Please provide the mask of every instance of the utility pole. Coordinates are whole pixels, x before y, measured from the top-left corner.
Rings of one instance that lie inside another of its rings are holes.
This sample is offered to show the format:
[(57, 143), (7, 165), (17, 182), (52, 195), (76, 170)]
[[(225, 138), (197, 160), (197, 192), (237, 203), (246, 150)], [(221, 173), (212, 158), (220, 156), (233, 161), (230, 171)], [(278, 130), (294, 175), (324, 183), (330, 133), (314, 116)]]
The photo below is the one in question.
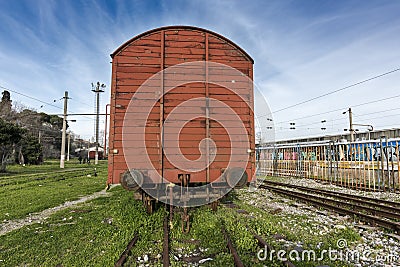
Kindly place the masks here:
[(110, 105), (111, 104), (106, 104), (106, 109), (105, 122), (104, 139), (104, 145), (103, 143), (104, 149), (104, 156), (107, 156), (108, 155), (107, 142), (107, 130), (108, 114), (108, 108)]
[(349, 122), (350, 130), (349, 128), (350, 132), (350, 136), (351, 142), (354, 142), (354, 131), (353, 127), (352, 112), (351, 108), (348, 109), (349, 115)]
[(88, 139), (88, 142), (87, 153), (88, 151), (87, 156), (87, 162), (90, 163), (90, 139)]
[(70, 159), (70, 132), (68, 133), (68, 137), (67, 152), (67, 161), (71, 160)]
[(107, 87), (103, 84), (100, 84), (100, 82), (97, 82), (97, 83), (95, 86), (92, 82), (92, 91), (96, 93), (96, 116), (95, 139), (95, 144), (96, 148), (95, 153), (95, 165), (99, 164), (98, 163), (98, 157), (99, 139), (99, 100), (99, 96), (101, 92), (103, 92), (105, 91), (99, 88), (103, 88)]
[(350, 125), (349, 124), (350, 129), (349, 127), (350, 135), (350, 141), (353, 142), (354, 142), (354, 131), (353, 126), (352, 111), (350, 107), (348, 110), (343, 112), (343, 114), (346, 114), (347, 111), (349, 114), (349, 123)]
[(64, 168), (65, 160), (65, 155), (66, 131), (67, 113), (68, 92), (69, 91), (65, 91), (64, 97), (64, 108), (63, 119), (62, 138), (61, 151), (60, 164), (60, 168)]

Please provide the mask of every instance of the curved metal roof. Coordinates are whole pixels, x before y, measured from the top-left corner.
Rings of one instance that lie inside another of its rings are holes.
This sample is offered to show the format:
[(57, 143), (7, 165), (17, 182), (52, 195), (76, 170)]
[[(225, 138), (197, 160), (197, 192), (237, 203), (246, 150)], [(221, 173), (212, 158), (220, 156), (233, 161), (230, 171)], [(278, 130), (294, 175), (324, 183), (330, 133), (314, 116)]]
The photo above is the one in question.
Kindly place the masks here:
[(253, 63), (254, 63), (254, 61), (250, 55), (244, 50), (236, 44), (227, 38), (219, 34), (209, 30), (197, 27), (191, 26), (182, 26), (179, 25), (175, 26), (166, 26), (158, 28), (153, 29), (140, 34), (134, 37), (123, 44), (113, 52), (110, 56), (113, 58), (121, 51), (127, 46), (131, 43), (147, 35), (158, 32), (164, 30), (193, 30), (205, 32), (209, 33), (225, 41), (233, 46), (240, 51)]

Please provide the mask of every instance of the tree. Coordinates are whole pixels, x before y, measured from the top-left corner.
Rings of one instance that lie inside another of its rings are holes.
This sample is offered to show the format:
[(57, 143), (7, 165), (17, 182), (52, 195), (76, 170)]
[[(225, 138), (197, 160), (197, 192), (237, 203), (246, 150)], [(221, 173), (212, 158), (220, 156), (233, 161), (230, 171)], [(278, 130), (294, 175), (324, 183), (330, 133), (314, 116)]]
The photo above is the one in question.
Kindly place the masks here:
[(43, 163), (43, 159), (42, 146), (39, 142), (38, 138), (29, 134), (25, 135), (24, 135), (20, 142), (21, 152), (24, 158), (24, 163), (29, 164), (35, 164), (35, 165)]
[(0, 118), (0, 153), (1, 165), (0, 172), (5, 172), (7, 164), (9, 160), (12, 155), (15, 148), (22, 138), (25, 131), (24, 129), (12, 123), (10, 123)]
[[(59, 157), (61, 145), (61, 136), (63, 123), (63, 119), (57, 115), (50, 115), (43, 112), (39, 112), (28, 107), (17, 101), (12, 101), (10, 93), (7, 91), (3, 91), (0, 103), (0, 118), (6, 121), (24, 129), (31, 137), (26, 136), (19, 142), (24, 142), (23, 146), (14, 147), (13, 155), (7, 155), (7, 157), (17, 158), (20, 163), (23, 154), (25, 163), (36, 164), (35, 158), (40, 154), (43, 154), (38, 158), (54, 158)], [(32, 140), (37, 138), (38, 142)], [(26, 158), (27, 156), (30, 160)]]

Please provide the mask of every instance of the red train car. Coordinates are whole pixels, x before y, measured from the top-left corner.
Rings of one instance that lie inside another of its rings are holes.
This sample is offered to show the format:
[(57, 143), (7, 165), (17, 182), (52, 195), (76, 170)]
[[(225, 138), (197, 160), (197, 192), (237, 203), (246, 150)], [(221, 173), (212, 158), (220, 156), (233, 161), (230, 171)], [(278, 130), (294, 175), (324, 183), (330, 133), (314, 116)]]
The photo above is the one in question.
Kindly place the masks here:
[(251, 180), (255, 171), (254, 148), (255, 150), (253, 101), (253, 60), (243, 49), (225, 37), (205, 29), (188, 26), (169, 26), (151, 30), (136, 36), (122, 45), (112, 54), (112, 82), (111, 86), (108, 184), (120, 183), (128, 190), (140, 189), (147, 204), (155, 199), (171, 204), (182, 206), (197, 206), (215, 201), (234, 187), (242, 187)]

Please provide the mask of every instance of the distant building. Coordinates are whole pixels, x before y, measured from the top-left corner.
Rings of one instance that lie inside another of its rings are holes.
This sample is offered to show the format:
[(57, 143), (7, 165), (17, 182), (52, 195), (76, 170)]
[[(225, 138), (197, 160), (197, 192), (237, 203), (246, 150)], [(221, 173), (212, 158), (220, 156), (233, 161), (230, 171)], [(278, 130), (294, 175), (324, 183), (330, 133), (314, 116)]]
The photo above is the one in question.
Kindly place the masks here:
[[(96, 147), (90, 147), (89, 150), (85, 147), (81, 148), (79, 148), (75, 149), (75, 153), (76, 157), (82, 156), (80, 157), (83, 159), (87, 159), (88, 157), (89, 156), (89, 159), (95, 159), (95, 157)], [(101, 147), (99, 147), (98, 150), (98, 155), (99, 160), (103, 159), (104, 157), (104, 149)], [(89, 152), (89, 155), (88, 154)]]
[[(393, 129), (389, 129), (377, 130), (369, 132), (368, 131), (364, 132), (358, 132), (354, 133), (354, 141), (359, 141), (373, 139), (378, 139), (384, 136), (389, 139), (392, 138), (400, 138), (400, 128), (395, 128)], [(300, 143), (304, 142), (327, 141), (341, 141), (345, 140), (350, 141), (350, 133), (345, 134), (318, 136), (301, 138), (284, 140), (280, 140), (272, 143), (280, 144), (285, 143)]]

